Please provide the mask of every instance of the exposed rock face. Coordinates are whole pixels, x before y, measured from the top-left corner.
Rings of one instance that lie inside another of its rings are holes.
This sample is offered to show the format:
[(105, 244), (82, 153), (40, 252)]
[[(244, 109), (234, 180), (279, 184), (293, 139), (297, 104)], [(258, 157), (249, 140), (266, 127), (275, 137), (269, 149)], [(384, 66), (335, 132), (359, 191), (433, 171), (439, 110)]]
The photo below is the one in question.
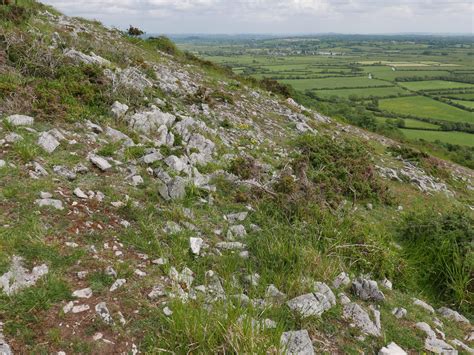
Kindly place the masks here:
[(102, 66), (107, 66), (111, 65), (110, 61), (107, 60), (97, 55), (92, 52), (91, 53), (90, 55), (85, 54), (79, 51), (72, 49), (68, 49), (64, 51), (64, 55), (78, 63), (93, 64), (99, 65)]
[(374, 318), (374, 320), (371, 319), (369, 315), (362, 307), (355, 303), (350, 303), (345, 305), (343, 309), (343, 314), (344, 318), (352, 321), (354, 325), (358, 328), (364, 333), (370, 335), (377, 336), (377, 337), (381, 335), (380, 314), (378, 311), (373, 308), (371, 308)]
[(30, 126), (34, 124), (34, 118), (29, 116), (16, 114), (17, 115), (12, 115), (7, 117), (6, 120), (8, 123), (14, 126)]
[(292, 310), (296, 311), (303, 317), (315, 316), (319, 316), (327, 310), (331, 308), (332, 306), (331, 302), (321, 293), (309, 293), (297, 297), (287, 302), (288, 307)]
[(0, 286), (7, 295), (12, 295), (24, 289), (32, 286), (42, 277), (48, 273), (48, 268), (46, 264), (34, 267), (30, 273), (23, 266), (22, 258), (15, 256), (13, 256), (9, 271), (4, 274), (0, 277)]
[(465, 323), (469, 324), (470, 322), (468, 319), (459, 313), (458, 312), (446, 307), (442, 307), (438, 309), (438, 313), (439, 313), (446, 318), (453, 320), (457, 322)]
[(114, 117), (118, 119), (118, 118), (122, 118), (125, 115), (129, 108), (126, 104), (123, 104), (117, 101), (115, 101), (112, 106), (111, 109), (111, 111)]
[(363, 278), (358, 278), (352, 282), (352, 289), (353, 293), (363, 300), (382, 301), (386, 298), (384, 295), (378, 288), (377, 282), (372, 280), (368, 280)]
[(280, 340), (281, 347), (285, 354), (290, 355), (314, 355), (314, 350), (313, 346), (307, 330), (300, 330), (298, 331), (291, 331), (283, 333)]
[(151, 110), (139, 112), (127, 118), (126, 119), (130, 127), (141, 133), (145, 134), (149, 134), (156, 133), (160, 128), (162, 126), (170, 127), (174, 122), (176, 118), (175, 116), (169, 113), (162, 112), (159, 108), (154, 107)]

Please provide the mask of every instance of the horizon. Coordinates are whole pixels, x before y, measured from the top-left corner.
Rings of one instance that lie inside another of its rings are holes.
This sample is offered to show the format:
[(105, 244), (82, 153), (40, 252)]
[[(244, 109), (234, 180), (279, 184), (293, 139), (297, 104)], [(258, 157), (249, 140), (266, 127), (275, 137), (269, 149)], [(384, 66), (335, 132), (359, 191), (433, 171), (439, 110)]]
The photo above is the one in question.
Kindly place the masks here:
[(474, 4), (469, 0), (400, 0), (394, 3), (388, 0), (254, 0), (181, 0), (86, 0), (79, 2), (72, 0), (43, 0), (44, 3), (54, 6), (67, 15), (99, 20), (106, 25), (123, 29), (130, 25), (137, 26), (148, 33), (159, 33), (176, 35), (191, 34), (224, 34), (228, 35), (249, 34), (320, 34), (324, 33), (380, 35), (403, 34), (434, 34), (445, 35), (474, 34)]

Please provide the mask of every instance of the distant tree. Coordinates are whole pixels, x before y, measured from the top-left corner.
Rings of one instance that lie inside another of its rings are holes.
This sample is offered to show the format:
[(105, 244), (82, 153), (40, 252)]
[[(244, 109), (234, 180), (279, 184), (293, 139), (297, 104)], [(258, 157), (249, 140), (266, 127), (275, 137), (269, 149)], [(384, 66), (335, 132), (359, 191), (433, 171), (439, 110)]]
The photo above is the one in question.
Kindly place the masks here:
[(10, 5), (11, 1), (9, 0), (0, 0), (0, 4), (3, 5)]
[(131, 24), (128, 30), (128, 35), (136, 37), (140, 36), (144, 34), (144, 31), (143, 31), (136, 27), (133, 27)]

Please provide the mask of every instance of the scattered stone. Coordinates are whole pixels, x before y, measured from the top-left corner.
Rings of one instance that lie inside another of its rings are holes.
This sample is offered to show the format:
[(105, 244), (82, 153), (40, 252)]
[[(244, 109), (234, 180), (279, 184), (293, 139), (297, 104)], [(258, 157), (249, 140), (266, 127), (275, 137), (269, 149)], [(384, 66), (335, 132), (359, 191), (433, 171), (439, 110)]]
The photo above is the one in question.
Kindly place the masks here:
[(176, 118), (173, 114), (163, 112), (155, 107), (150, 110), (136, 113), (128, 118), (128, 122), (129, 126), (138, 131), (144, 134), (150, 134), (159, 130), (162, 125), (169, 127), (173, 124)]
[(91, 297), (92, 295), (92, 289), (90, 288), (85, 288), (83, 289), (77, 290), (72, 293), (72, 296), (78, 298), (85, 298), (87, 299)]
[(332, 306), (329, 300), (323, 295), (319, 293), (309, 293), (297, 297), (287, 302), (287, 306), (292, 310), (297, 312), (303, 317), (315, 316), (319, 316), (327, 310), (331, 308)]
[(381, 335), (380, 318), (380, 313), (373, 308), (371, 309), (374, 315), (375, 320), (373, 322), (369, 315), (362, 307), (355, 303), (349, 303), (344, 306), (343, 310), (343, 314), (344, 318), (352, 321), (354, 326), (358, 328), (364, 333), (368, 335), (372, 335), (378, 337)]
[(342, 286), (344, 286), (344, 287), (349, 285), (351, 281), (349, 277), (345, 272), (341, 272), (334, 280), (333, 283), (333, 287), (337, 289), (338, 288)]
[(85, 123), (87, 128), (93, 132), (99, 134), (99, 133), (103, 133), (103, 131), (102, 127), (98, 125), (93, 123), (89, 120), (88, 119)]
[(114, 324), (113, 319), (109, 311), (105, 302), (99, 302), (95, 307), (95, 309), (97, 313), (102, 319), (106, 324)]
[(375, 301), (383, 301), (385, 298), (384, 294), (378, 289), (378, 286), (376, 281), (364, 279), (360, 277), (352, 282), (352, 290), (356, 296), (366, 301), (370, 300)]
[(407, 313), (407, 310), (404, 308), (395, 308), (392, 310), (392, 314), (398, 319), (406, 317)]
[(130, 108), (125, 104), (123, 104), (117, 101), (115, 101), (112, 106), (111, 109), (111, 111), (114, 117), (118, 119), (123, 117), (128, 110)]
[(169, 317), (170, 316), (173, 314), (172, 310), (168, 307), (167, 306), (163, 309), (163, 313), (167, 316)]
[(265, 294), (265, 300), (270, 303), (277, 305), (284, 303), (287, 297), (286, 294), (278, 290), (275, 285), (271, 284), (267, 287)]
[(34, 267), (30, 273), (27, 269), (23, 267), (23, 259), (17, 256), (13, 256), (9, 270), (4, 274), (0, 278), (0, 288), (9, 296), (13, 295), (19, 291), (32, 286), (42, 277), (48, 273), (48, 268), (46, 264)]
[(455, 321), (458, 322), (469, 324), (470, 322), (468, 319), (459, 313), (458, 312), (446, 307), (442, 307), (438, 309), (438, 313), (439, 313), (444, 317)]
[(8, 123), (14, 126), (30, 126), (34, 124), (34, 118), (29, 116), (16, 114), (17, 115), (12, 115), (7, 117), (6, 120)]
[(245, 211), (243, 212), (234, 213), (226, 215), (226, 219), (227, 219), (229, 223), (242, 222), (247, 218), (248, 214), (249, 213)]
[(79, 198), (84, 199), (88, 199), (88, 196), (78, 187), (76, 188), (75, 188), (73, 192), (75, 196), (77, 196)]
[(390, 344), (385, 347), (382, 348), (378, 353), (378, 355), (407, 355), (407, 353), (400, 347), (396, 344), (396, 343), (392, 342)]
[(393, 286), (391, 281), (385, 278), (385, 279), (381, 281), (381, 285), (387, 289), (391, 291)]
[(343, 293), (339, 293), (338, 295), (340, 303), (343, 305), (345, 305), (351, 303), (351, 301), (348, 296)]
[(53, 167), (53, 171), (58, 175), (70, 181), (72, 181), (76, 179), (77, 177), (76, 173), (63, 166), (57, 165)]
[(158, 190), (161, 196), (166, 200), (178, 200), (184, 198), (186, 194), (186, 180), (178, 176), (167, 182), (162, 181), (161, 185), (160, 185)]
[(43, 199), (37, 199), (34, 203), (40, 207), (52, 207), (58, 210), (63, 210), (64, 208), (62, 202), (62, 201), (54, 199), (47, 198)]
[(64, 56), (70, 58), (76, 62), (81, 62), (86, 64), (90, 64), (103, 66), (107, 66), (111, 65), (110, 61), (107, 60), (97, 55), (92, 52), (88, 55), (74, 49), (66, 49), (64, 52)]
[(105, 273), (106, 275), (114, 277), (114, 278), (117, 277), (117, 273), (112, 266), (107, 266), (105, 270)]
[(166, 265), (168, 262), (169, 261), (165, 258), (159, 258), (151, 261), (153, 262), (152, 263), (156, 265)]
[(11, 132), (5, 136), (5, 141), (8, 143), (15, 143), (23, 140), (23, 137), (20, 135), (14, 132)]
[(43, 199), (48, 199), (52, 198), (52, 194), (48, 192), (45, 192), (41, 191), (40, 194), (40, 198)]
[(419, 322), (417, 323), (416, 324), (416, 328), (426, 333), (427, 337), (430, 338), (436, 338), (436, 334), (426, 322)]
[(109, 170), (112, 167), (110, 163), (104, 158), (100, 156), (94, 154), (90, 154), (89, 157), (90, 162), (99, 168), (100, 170), (105, 171)]
[(60, 143), (53, 135), (48, 132), (42, 132), (39, 137), (37, 143), (40, 147), (44, 149), (46, 152), (51, 153), (60, 145)]
[(457, 347), (462, 349), (468, 353), (470, 354), (474, 354), (474, 349), (470, 347), (461, 341), (457, 339), (455, 339), (450, 342)]
[(122, 132), (118, 130), (114, 129), (110, 127), (106, 127), (105, 134), (110, 138), (112, 142), (123, 142), (125, 146), (133, 146), (134, 144), (133, 140), (128, 136)]
[(315, 282), (314, 287), (315, 292), (324, 295), (324, 297), (328, 300), (332, 307), (336, 305), (336, 298), (334, 294), (331, 289), (327, 286), (327, 284), (319, 282)]
[(182, 160), (176, 156), (172, 155), (169, 155), (164, 161), (170, 168), (177, 172), (180, 172), (186, 169), (187, 168), (187, 164)]
[(131, 185), (136, 187), (137, 186), (144, 184), (144, 182), (143, 178), (139, 175), (134, 175), (131, 179)]
[(157, 161), (159, 161), (163, 159), (163, 157), (161, 153), (157, 151), (152, 153), (151, 153), (144, 156), (140, 159), (146, 164), (151, 164)]
[(307, 330), (300, 330), (298, 331), (293, 331), (285, 332), (281, 335), (280, 342), (281, 349), (284, 351), (284, 354), (291, 355), (314, 355), (314, 349), (310, 338)]
[(79, 271), (81, 272), (77, 272), (77, 274), (76, 274), (79, 279), (86, 279), (84, 278), (88, 275), (88, 271)]
[(72, 301), (68, 302), (64, 307), (63, 305), (63, 312), (66, 314), (72, 311), (72, 310), (74, 306), (74, 302)]
[(126, 279), (117, 279), (112, 285), (110, 288), (110, 292), (112, 292), (123, 286), (126, 282)]
[(244, 238), (247, 234), (247, 233), (244, 226), (242, 225), (232, 225), (234, 226), (230, 226), (227, 233), (227, 237), (229, 240), (233, 240), (236, 238)]
[(260, 278), (260, 275), (257, 273), (253, 273), (255, 274), (247, 275), (244, 277), (244, 281), (248, 284), (255, 287), (258, 286)]
[(4, 323), (0, 322), (0, 355), (13, 355), (13, 353), (10, 346), (9, 345), (6, 341), (3, 332), (3, 324)]
[(78, 305), (73, 307), (71, 311), (75, 314), (84, 312), (90, 310), (90, 306), (86, 304), (82, 304), (84, 305)]
[(219, 242), (221, 243), (217, 243), (216, 246), (218, 249), (231, 250), (240, 250), (244, 249), (246, 245), (242, 243), (238, 242)]
[(143, 271), (138, 269), (136, 269), (133, 271), (135, 272), (133, 273), (139, 277), (145, 277), (147, 275), (146, 272)]
[(458, 351), (456, 350), (450, 345), (443, 340), (431, 337), (426, 337), (424, 345), (426, 350), (430, 351), (436, 354), (451, 355), (457, 355)]
[(414, 298), (413, 300), (413, 304), (418, 306), (426, 310), (430, 313), (434, 314), (435, 312), (434, 308), (432, 306), (421, 300)]
[(202, 238), (196, 237), (192, 237), (189, 239), (190, 245), (190, 247), (193, 254), (198, 255), (200, 254), (201, 248), (204, 242)]
[(0, 160), (0, 169), (5, 167), (6, 165), (6, 164), (5, 160), (1, 159)]
[(149, 297), (152, 301), (153, 300), (157, 298), (162, 297), (166, 295), (166, 293), (164, 289), (161, 285), (156, 285), (156, 287), (155, 285), (149, 294), (148, 295), (148, 299)]

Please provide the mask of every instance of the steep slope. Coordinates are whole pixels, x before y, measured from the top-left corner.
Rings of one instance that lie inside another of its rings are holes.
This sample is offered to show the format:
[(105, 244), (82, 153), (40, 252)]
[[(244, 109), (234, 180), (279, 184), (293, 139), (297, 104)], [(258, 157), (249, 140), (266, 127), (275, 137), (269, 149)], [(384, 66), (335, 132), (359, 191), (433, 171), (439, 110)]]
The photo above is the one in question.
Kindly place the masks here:
[(0, 353), (11, 353), (250, 353), (377, 352), (395, 354), (396, 344), (407, 351), (471, 351), (474, 337), (472, 332), (473, 200), (472, 172), (399, 145), (394, 141), (339, 123), (232, 75), (224, 70), (180, 52), (164, 38), (142, 41), (86, 20), (66, 17), (36, 2), (24, 0), (17, 6), (0, 5), (0, 113), (3, 121), (0, 136)]

